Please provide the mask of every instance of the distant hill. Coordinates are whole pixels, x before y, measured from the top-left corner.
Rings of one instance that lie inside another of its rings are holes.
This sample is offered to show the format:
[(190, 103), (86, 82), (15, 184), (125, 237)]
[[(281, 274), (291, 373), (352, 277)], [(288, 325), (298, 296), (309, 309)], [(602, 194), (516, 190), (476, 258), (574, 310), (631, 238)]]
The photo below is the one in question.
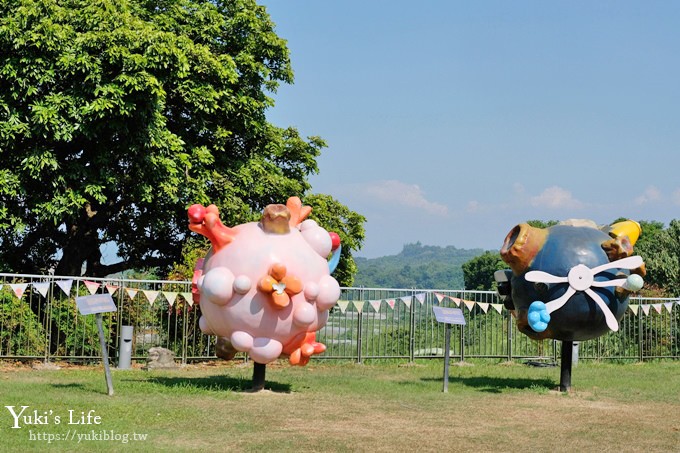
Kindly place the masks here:
[(452, 289), (464, 289), (464, 282), (462, 264), (484, 253), (483, 249), (461, 249), (451, 246), (444, 247), (434, 246), (425, 246), (418, 242), (414, 244), (405, 244), (400, 254), (371, 259), (355, 257), (358, 270), (353, 286), (384, 288)]

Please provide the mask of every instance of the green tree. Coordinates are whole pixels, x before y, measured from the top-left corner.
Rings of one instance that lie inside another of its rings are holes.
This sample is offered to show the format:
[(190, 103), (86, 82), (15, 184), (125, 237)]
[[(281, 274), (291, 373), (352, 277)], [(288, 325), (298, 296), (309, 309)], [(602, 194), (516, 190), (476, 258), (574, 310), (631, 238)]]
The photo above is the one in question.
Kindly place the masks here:
[(340, 236), (342, 248), (341, 260), (333, 275), (341, 286), (352, 286), (357, 272), (357, 266), (352, 257), (352, 250), (360, 250), (365, 234), (364, 225), (365, 217), (350, 210), (328, 195), (312, 194), (303, 199), (304, 203), (312, 207), (310, 217), (327, 230), (336, 233)]
[(540, 220), (528, 220), (526, 223), (533, 227), (538, 228), (548, 228), (552, 226), (557, 225), (559, 222), (555, 220), (550, 220), (546, 221)]
[(466, 290), (495, 290), (497, 285), (494, 279), (494, 271), (508, 268), (508, 265), (502, 261), (499, 252), (486, 251), (481, 255), (474, 258), (466, 262), (462, 266)]
[(641, 222), (642, 234), (635, 246), (635, 252), (644, 258), (647, 274), (645, 278), (645, 287), (658, 288), (663, 296), (674, 297), (680, 295), (680, 220), (671, 220), (668, 228), (663, 229), (663, 224), (659, 222)]
[[(307, 176), (318, 171), (316, 160), (325, 144), (319, 137), (302, 138), (294, 128), (279, 128), (267, 122), (265, 114), (279, 83), (292, 83), (293, 76), (286, 42), (276, 34), (265, 8), (250, 0), (4, 0), (0, 5), (0, 270), (34, 274), (54, 267), (60, 275), (79, 275), (85, 262), (87, 275), (102, 276), (127, 269), (157, 267), (165, 269), (178, 259), (187, 234), (186, 208), (194, 203), (219, 205), (225, 225), (253, 220), (267, 204), (284, 202), (290, 195), (305, 196), (310, 189)], [(110, 241), (118, 244), (121, 263), (102, 265), (100, 246)], [(360, 245), (362, 230), (347, 224), (345, 243)], [(363, 221), (349, 210), (346, 218)], [(351, 246), (342, 251), (347, 261)], [(342, 204), (328, 201), (335, 208)]]

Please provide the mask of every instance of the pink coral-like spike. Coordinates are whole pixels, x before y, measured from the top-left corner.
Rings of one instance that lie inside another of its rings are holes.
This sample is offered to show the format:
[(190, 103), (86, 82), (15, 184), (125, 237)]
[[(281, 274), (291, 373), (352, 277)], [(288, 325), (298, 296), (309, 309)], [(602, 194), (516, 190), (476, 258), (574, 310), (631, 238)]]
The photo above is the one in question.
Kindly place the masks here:
[(194, 204), (188, 209), (189, 225), (190, 230), (202, 235), (209, 239), (213, 247), (216, 252), (222, 249), (231, 242), (234, 238), (236, 231), (223, 225), (219, 218), (219, 209), (214, 205), (210, 205), (206, 208), (199, 204)]
[(303, 206), (301, 201), (299, 197), (291, 197), (287, 200), (286, 205), (289, 210), (291, 214), (289, 224), (291, 227), (295, 227), (304, 221), (313, 209), (309, 206)]

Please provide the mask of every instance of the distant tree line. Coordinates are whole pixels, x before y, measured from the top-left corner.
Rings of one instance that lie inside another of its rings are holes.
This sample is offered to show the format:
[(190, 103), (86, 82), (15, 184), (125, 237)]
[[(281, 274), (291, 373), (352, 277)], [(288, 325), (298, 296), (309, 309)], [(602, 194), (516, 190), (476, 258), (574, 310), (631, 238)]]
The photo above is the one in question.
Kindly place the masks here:
[(451, 246), (446, 247), (426, 246), (418, 242), (414, 244), (406, 244), (401, 252), (396, 255), (370, 259), (358, 257), (355, 259), (358, 270), (354, 280), (354, 286), (383, 288), (460, 289), (464, 287), (462, 265), (483, 253), (483, 249), (461, 249)]

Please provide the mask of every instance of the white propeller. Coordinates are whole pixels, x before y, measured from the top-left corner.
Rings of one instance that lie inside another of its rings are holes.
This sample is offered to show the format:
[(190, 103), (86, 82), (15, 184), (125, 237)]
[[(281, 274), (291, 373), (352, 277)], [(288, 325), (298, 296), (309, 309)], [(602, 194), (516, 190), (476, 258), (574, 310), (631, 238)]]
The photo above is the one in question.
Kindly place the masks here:
[(631, 256), (597, 266), (591, 269), (582, 264), (572, 267), (566, 277), (560, 277), (541, 271), (529, 271), (524, 276), (527, 281), (539, 283), (569, 283), (569, 287), (563, 295), (545, 304), (546, 313), (550, 314), (563, 306), (576, 291), (582, 291), (592, 298), (604, 313), (607, 326), (613, 331), (618, 331), (618, 322), (609, 308), (603, 300), (591, 287), (623, 287), (627, 289), (636, 290), (642, 286), (640, 277), (630, 279), (634, 276), (626, 278), (613, 279), (605, 281), (596, 281), (595, 276), (599, 273), (611, 269), (635, 269), (643, 265), (643, 259), (639, 256)]

